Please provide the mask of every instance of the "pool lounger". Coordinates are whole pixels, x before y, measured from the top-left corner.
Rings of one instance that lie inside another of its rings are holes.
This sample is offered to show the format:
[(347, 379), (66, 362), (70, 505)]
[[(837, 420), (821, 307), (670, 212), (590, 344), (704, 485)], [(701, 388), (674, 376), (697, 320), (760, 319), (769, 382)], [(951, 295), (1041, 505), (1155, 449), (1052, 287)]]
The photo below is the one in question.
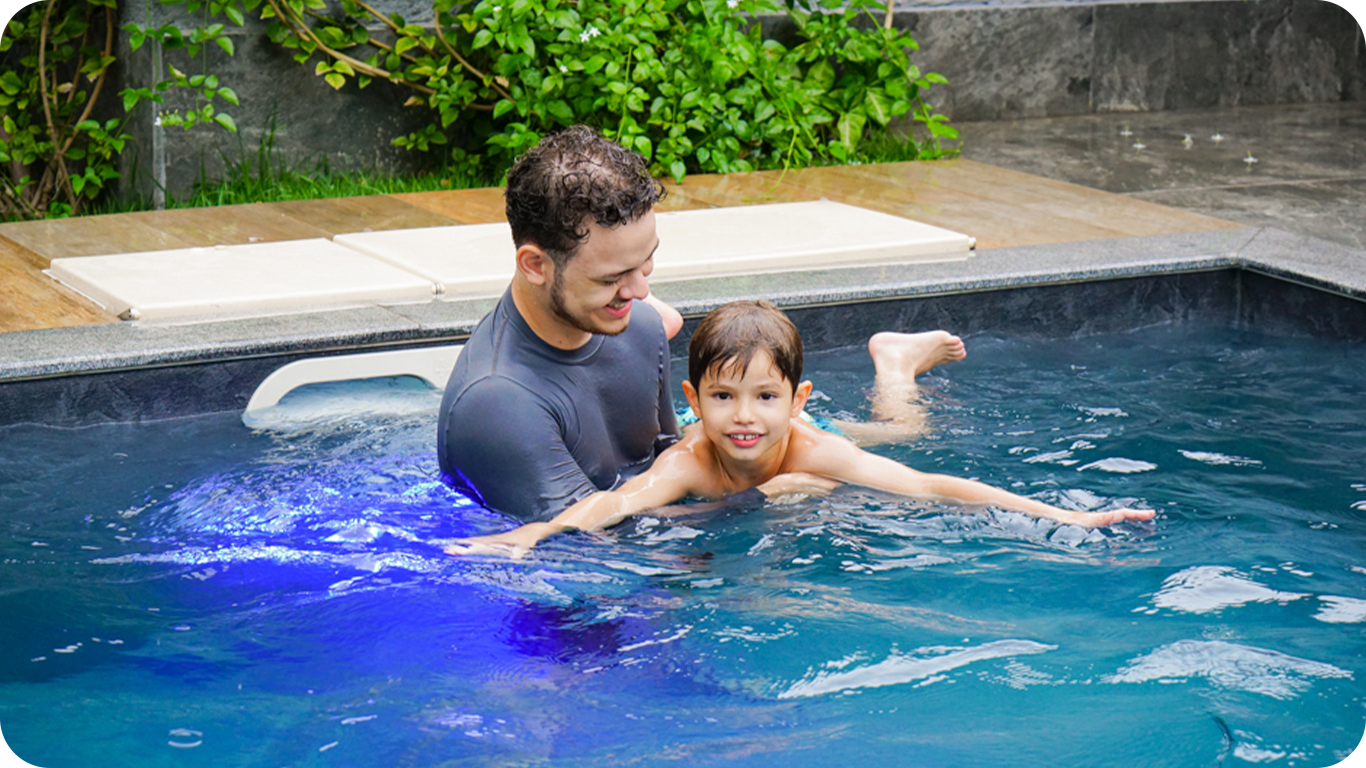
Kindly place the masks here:
[(435, 289), (428, 280), (322, 238), (304, 240), (53, 259), (47, 273), (123, 319), (160, 319), (229, 314), (267, 314), (298, 309), (359, 303), (428, 301)]
[[(975, 240), (963, 234), (868, 209), (824, 200), (818, 201), (666, 212), (656, 215), (661, 244), (655, 258), (651, 281), (890, 263), (926, 263), (969, 259)], [(500, 223), (343, 234), (333, 240), (433, 281), (445, 296), (497, 295), (507, 286), (512, 274), (512, 240), (508, 224)]]

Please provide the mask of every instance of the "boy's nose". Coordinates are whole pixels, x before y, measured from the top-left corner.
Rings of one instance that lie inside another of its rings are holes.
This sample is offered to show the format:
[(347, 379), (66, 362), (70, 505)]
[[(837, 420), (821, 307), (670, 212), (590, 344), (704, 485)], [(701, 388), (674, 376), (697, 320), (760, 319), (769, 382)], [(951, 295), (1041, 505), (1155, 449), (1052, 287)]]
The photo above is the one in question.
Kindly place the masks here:
[(738, 402), (734, 416), (734, 420), (741, 423), (748, 423), (753, 421), (753, 417), (750, 405), (745, 399), (741, 398)]

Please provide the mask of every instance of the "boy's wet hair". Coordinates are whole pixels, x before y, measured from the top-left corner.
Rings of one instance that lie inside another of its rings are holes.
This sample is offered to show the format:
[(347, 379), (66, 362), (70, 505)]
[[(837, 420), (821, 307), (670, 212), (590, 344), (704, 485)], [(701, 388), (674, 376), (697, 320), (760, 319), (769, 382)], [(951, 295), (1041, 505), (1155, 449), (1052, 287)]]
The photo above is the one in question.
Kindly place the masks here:
[(731, 302), (715, 309), (701, 320), (691, 339), (689, 349), (689, 379), (694, 389), (700, 390), (701, 379), (707, 374), (736, 373), (743, 376), (757, 351), (768, 352), (781, 376), (789, 381), (795, 391), (800, 381), (803, 367), (803, 346), (799, 332), (787, 316), (772, 303), (762, 300)]
[(552, 134), (517, 159), (507, 175), (506, 212), (516, 246), (530, 243), (541, 247), (559, 268), (572, 258), (587, 237), (589, 219), (606, 229), (633, 222), (649, 211), (666, 194), (663, 186), (650, 175), (646, 158), (602, 137), (595, 129), (580, 125)]

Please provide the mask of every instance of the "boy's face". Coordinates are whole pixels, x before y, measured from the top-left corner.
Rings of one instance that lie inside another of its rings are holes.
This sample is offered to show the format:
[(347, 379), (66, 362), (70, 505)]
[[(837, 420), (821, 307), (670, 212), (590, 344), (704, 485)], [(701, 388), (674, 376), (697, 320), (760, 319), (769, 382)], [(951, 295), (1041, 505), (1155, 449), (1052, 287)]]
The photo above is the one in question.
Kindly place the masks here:
[(700, 380), (700, 388), (695, 392), (689, 382), (684, 382), (685, 393), (701, 422), (704, 435), (724, 455), (738, 461), (757, 461), (781, 450), (792, 418), (800, 414), (811, 389), (811, 382), (802, 382), (795, 392), (791, 383), (779, 373), (770, 354), (762, 350), (754, 355), (746, 371), (740, 372), (724, 365), (707, 372)]

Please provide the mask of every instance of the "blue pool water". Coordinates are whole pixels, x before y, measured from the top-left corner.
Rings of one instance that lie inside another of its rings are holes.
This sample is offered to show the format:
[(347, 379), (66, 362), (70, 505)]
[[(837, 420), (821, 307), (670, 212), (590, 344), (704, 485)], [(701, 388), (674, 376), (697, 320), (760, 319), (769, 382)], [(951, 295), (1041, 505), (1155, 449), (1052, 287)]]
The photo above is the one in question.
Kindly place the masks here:
[[(644, 518), (600, 535), (557, 536), (526, 562), (454, 561), (428, 542), (507, 526), (435, 482), (433, 434), (439, 394), (401, 381), (318, 387), (287, 398), (268, 429), (248, 430), (232, 413), (148, 424), (65, 429), (28, 425), (0, 428), (0, 729), (17, 755), (44, 768), (117, 763), (144, 766), (730, 765), (1325, 766), (1344, 758), (1362, 738), (1366, 679), (1366, 356), (1360, 343), (1317, 341), (1190, 325), (1076, 339), (970, 337), (968, 361), (937, 370), (923, 381), (933, 433), (885, 452), (920, 469), (962, 474), (1077, 509), (1139, 504), (1160, 511), (1155, 523), (1089, 533), (1005, 513), (977, 514), (854, 489), (778, 507), (730, 508), (672, 524)], [(860, 348), (810, 355), (818, 412), (858, 417), (871, 374)]]

